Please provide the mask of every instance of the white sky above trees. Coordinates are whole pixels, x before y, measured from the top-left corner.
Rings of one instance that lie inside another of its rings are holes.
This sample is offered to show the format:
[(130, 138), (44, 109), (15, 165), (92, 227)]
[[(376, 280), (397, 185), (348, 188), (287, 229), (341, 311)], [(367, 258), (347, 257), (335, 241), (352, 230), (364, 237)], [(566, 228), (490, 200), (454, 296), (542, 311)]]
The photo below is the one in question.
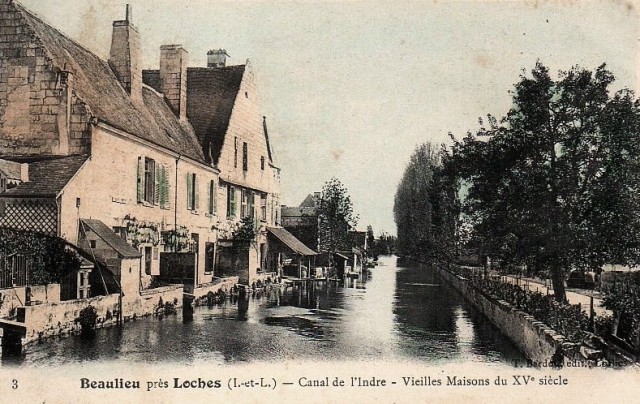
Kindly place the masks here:
[(478, 117), (491, 113), (501, 117), (510, 106), (509, 91), (523, 69), (530, 70), (538, 59), (554, 72), (578, 65), (592, 69), (605, 62), (617, 78), (614, 88), (636, 88), (639, 18), (640, 2), (608, 1), (420, 1), (356, 2), (290, 1), (128, 0), (21, 0), (23, 5), (103, 58), (108, 58), (112, 21), (124, 18), (125, 3), (133, 4), (133, 21), (140, 31), (144, 68), (158, 68), (160, 44), (181, 43), (189, 52), (190, 66), (206, 66), (206, 50), (225, 48), (231, 56), (227, 64), (242, 64), (249, 58), (257, 75), (263, 111), (267, 116), (276, 162), (283, 171), (282, 203), (295, 206), (334, 175), (348, 187), (363, 230), (371, 223), (377, 236), (382, 230), (395, 234), (392, 209), (396, 185), (416, 144), (423, 142), (449, 143), (448, 131), (460, 136), (478, 127)]

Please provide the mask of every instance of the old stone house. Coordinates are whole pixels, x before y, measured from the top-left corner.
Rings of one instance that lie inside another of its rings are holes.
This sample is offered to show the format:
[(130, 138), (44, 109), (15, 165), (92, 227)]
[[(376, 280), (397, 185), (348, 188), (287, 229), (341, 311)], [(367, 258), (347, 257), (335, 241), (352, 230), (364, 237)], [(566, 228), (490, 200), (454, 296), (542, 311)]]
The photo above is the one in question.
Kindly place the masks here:
[[(188, 52), (180, 45), (161, 45), (159, 69), (142, 71), (140, 64), (139, 33), (126, 12), (125, 20), (114, 21), (109, 59), (104, 61), (12, 0), (0, 0), (0, 166), (0, 226), (34, 230), (60, 237), (99, 256), (120, 279), (125, 296), (139, 296), (141, 290), (164, 283), (184, 283), (188, 291), (212, 283), (216, 278), (231, 277), (247, 284), (272, 276), (280, 263), (269, 254), (268, 241), (280, 224), (279, 186), (280, 170), (275, 164), (266, 126), (258, 101), (257, 86), (251, 64), (227, 67), (225, 50), (209, 51), (207, 67), (188, 67)], [(252, 240), (240, 240), (235, 236), (241, 224), (249, 222), (256, 235)], [(133, 248), (125, 248), (119, 240)]]
[[(99, 254), (119, 276), (125, 296), (133, 298), (152, 285), (152, 279), (163, 279), (163, 256), (170, 258), (172, 254), (187, 253), (179, 258), (194, 270), (179, 277), (187, 285), (196, 286), (213, 281), (215, 245), (218, 237), (218, 205), (219, 171), (206, 160), (192, 126), (181, 111), (174, 109), (166, 96), (143, 83), (140, 65), (139, 34), (129, 18), (113, 22), (113, 35), (109, 61), (101, 59), (15, 2), (2, 0), (0, 26), (0, 151), (3, 179), (9, 172), (22, 174), (12, 187), (4, 186), (0, 198), (0, 226), (34, 230), (57, 236)], [(121, 238), (134, 248), (138, 255), (113, 243), (114, 236)]]
[[(175, 69), (180, 72), (178, 86), (173, 92), (176, 100), (171, 102), (174, 109), (185, 112), (188, 121), (192, 124), (206, 162), (219, 170), (219, 185), (217, 189), (218, 211), (219, 220), (217, 224), (218, 235), (215, 274), (219, 276), (237, 275), (243, 283), (249, 284), (272, 277), (280, 268), (279, 249), (274, 248), (269, 252), (269, 245), (281, 247), (280, 238), (290, 236), (286, 231), (283, 237), (280, 225), (280, 170), (275, 163), (272, 149), (269, 140), (266, 118), (261, 114), (255, 75), (249, 62), (243, 65), (226, 66), (226, 50), (210, 50), (207, 55), (207, 67), (187, 67), (187, 53), (180, 45), (161, 46), (161, 54), (180, 55), (181, 65)], [(162, 71), (163, 66), (170, 63), (161, 55), (160, 69), (143, 71), (143, 82), (167, 95), (167, 78)], [(239, 239), (235, 232), (242, 224), (251, 226), (256, 236), (252, 241)]]

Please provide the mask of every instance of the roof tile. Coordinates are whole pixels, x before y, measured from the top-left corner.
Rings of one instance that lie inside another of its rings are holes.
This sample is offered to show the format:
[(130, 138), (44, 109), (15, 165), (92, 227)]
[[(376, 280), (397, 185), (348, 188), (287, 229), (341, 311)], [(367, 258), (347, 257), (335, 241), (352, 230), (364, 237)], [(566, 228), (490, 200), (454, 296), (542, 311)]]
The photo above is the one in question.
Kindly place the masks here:
[(7, 196), (55, 197), (64, 187), (88, 158), (88, 156), (82, 155), (78, 156), (71, 156), (47, 158), (29, 163), (29, 182), (23, 182), (16, 187), (7, 190), (0, 195)]
[(20, 11), (39, 39), (58, 68), (64, 67), (74, 75), (74, 90), (80, 99), (87, 104), (92, 115), (111, 126), (199, 161), (204, 161), (204, 157), (192, 127), (187, 122), (181, 123), (160, 95), (148, 88), (143, 88), (143, 103), (134, 103), (107, 63), (94, 54), (22, 7), (16, 3), (16, 8)]

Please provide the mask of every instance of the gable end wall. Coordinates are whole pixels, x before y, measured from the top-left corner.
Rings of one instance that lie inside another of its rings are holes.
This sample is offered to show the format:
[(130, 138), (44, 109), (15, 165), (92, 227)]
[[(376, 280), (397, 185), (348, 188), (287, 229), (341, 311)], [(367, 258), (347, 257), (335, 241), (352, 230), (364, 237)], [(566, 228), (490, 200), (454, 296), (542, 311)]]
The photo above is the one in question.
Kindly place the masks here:
[[(66, 90), (60, 84), (60, 70), (51, 59), (39, 39), (18, 10), (6, 1), (1, 1), (0, 6), (0, 155), (64, 155), (88, 153), (90, 149), (90, 115), (87, 107), (71, 90), (69, 98)], [(69, 88), (73, 88), (72, 76)]]

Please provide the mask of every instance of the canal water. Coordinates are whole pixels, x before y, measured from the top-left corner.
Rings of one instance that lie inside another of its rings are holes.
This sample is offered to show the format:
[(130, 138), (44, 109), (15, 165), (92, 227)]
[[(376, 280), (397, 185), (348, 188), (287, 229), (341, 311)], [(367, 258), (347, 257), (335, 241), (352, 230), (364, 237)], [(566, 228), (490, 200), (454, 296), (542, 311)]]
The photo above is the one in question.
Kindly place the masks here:
[(411, 360), (432, 364), (456, 362), (511, 362), (525, 359), (511, 342), (461, 298), (455, 290), (445, 284), (433, 270), (415, 265), (400, 266), (394, 256), (380, 257), (380, 264), (362, 279), (355, 280), (346, 287), (332, 283), (303, 288), (274, 289), (251, 297), (213, 306), (195, 308), (192, 320), (186, 321), (181, 314), (159, 318), (148, 318), (126, 323), (123, 328), (115, 327), (98, 330), (92, 338), (73, 336), (53, 340), (31, 347), (21, 358), (3, 358), (3, 365), (62, 365), (92, 361), (175, 362), (184, 364), (203, 362), (215, 364), (259, 361), (306, 360)]

